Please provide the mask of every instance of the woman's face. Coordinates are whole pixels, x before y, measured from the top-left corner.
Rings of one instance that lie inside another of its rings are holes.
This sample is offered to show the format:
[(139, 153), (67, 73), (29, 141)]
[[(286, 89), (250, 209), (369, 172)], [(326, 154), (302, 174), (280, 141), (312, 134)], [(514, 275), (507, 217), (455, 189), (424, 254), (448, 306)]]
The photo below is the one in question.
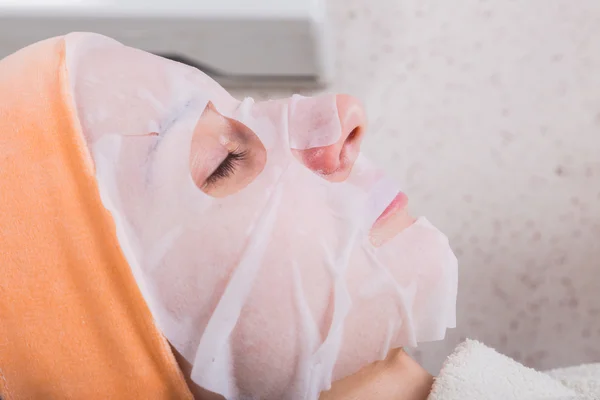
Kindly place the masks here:
[(365, 112), (356, 99), (345, 95), (295, 96), (285, 99), (260, 102), (235, 99), (202, 72), (125, 46), (99, 35), (75, 34), (67, 35), (67, 72), (75, 108), (96, 169), (96, 177), (103, 202), (115, 219), (119, 242), (159, 328), (191, 368), (191, 379), (202, 387), (230, 398), (312, 398), (337, 380), (386, 355), (389, 349), (443, 338), (446, 328), (455, 326), (457, 263), (445, 237), (423, 218), (413, 219), (405, 212), (406, 196), (377, 168), (360, 153), (360, 145), (366, 134)]
[[(195, 127), (191, 146), (190, 161), (190, 171), (196, 185), (206, 194), (216, 197), (224, 197), (242, 190), (254, 180), (263, 170), (269, 155), (263, 144), (253, 131), (238, 121), (224, 116), (218, 112), (213, 104), (209, 103), (200, 117)], [(323, 122), (320, 112), (324, 110), (331, 112), (331, 104), (323, 104), (324, 100), (335, 103), (334, 111), (341, 130), (341, 136), (334, 144), (301, 150), (291, 149), (295, 158), (305, 167), (329, 182), (343, 182), (349, 175), (360, 152), (360, 145), (366, 133), (366, 124), (365, 113), (360, 103), (353, 97), (346, 95), (338, 95), (330, 97), (311, 99), (304, 99), (306, 110), (306, 121)], [(407, 196), (400, 191), (370, 229), (372, 244), (380, 245), (404, 229), (416, 220), (406, 212)], [(285, 106), (289, 99), (270, 102), (266, 107), (276, 108)]]

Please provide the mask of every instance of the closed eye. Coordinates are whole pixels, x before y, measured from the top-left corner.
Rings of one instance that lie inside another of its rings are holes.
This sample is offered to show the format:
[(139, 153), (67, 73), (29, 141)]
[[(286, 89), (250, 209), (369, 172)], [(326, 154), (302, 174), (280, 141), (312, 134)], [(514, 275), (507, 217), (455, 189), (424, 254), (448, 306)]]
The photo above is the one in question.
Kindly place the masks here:
[(235, 193), (249, 185), (262, 171), (266, 163), (266, 150), (256, 134), (246, 126), (235, 120), (225, 117), (216, 110), (210, 101), (195, 126), (190, 148), (189, 161), (191, 177), (198, 188), (210, 196), (217, 198), (221, 198)]
[(233, 175), (239, 167), (242, 162), (246, 160), (248, 152), (244, 150), (245, 151), (237, 151), (229, 152), (225, 159), (221, 163), (212, 173), (205, 181), (205, 186), (208, 187), (217, 183), (222, 179), (225, 179)]

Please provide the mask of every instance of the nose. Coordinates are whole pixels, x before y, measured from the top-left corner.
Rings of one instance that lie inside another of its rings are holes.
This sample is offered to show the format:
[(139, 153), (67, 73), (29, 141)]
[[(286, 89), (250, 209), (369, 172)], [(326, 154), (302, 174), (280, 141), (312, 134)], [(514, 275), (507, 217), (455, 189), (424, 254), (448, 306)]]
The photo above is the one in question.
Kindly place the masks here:
[(309, 168), (315, 172), (321, 175), (326, 179), (333, 182), (340, 182), (346, 179), (350, 173), (355, 162), (360, 152), (360, 147), (366, 128), (366, 114), (364, 109), (359, 100), (349, 95), (339, 94), (335, 96), (337, 116), (341, 130), (341, 135), (337, 141), (331, 145), (301, 150), (293, 150), (294, 154)]

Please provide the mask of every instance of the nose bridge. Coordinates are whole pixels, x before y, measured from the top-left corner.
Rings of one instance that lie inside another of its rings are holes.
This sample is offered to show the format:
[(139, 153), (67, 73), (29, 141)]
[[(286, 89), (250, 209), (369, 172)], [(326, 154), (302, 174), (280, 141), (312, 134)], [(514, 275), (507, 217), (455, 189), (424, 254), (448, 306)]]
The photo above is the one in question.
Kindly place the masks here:
[(288, 147), (288, 138), (284, 137), (287, 133), (284, 119), (287, 119), (287, 99), (260, 101), (255, 102), (253, 98), (247, 97), (239, 102), (233, 115), (233, 118), (247, 127), (256, 135), (268, 151), (281, 146)]
[(307, 97), (295, 95), (290, 98), (288, 106), (288, 128), (291, 148), (297, 150), (304, 150), (333, 145), (339, 141), (342, 135), (342, 128), (337, 106), (337, 96), (333, 94), (325, 94), (313, 97)]

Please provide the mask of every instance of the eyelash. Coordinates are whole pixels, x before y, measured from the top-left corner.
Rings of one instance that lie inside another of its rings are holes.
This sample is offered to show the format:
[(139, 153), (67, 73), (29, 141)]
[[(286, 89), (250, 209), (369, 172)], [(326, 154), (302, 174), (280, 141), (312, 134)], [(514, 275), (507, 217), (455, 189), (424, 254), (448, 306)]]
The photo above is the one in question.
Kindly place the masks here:
[(248, 155), (247, 151), (232, 151), (227, 156), (217, 168), (206, 180), (205, 185), (209, 186), (215, 184), (220, 180), (231, 176), (235, 172), (238, 167), (239, 163), (244, 161)]

